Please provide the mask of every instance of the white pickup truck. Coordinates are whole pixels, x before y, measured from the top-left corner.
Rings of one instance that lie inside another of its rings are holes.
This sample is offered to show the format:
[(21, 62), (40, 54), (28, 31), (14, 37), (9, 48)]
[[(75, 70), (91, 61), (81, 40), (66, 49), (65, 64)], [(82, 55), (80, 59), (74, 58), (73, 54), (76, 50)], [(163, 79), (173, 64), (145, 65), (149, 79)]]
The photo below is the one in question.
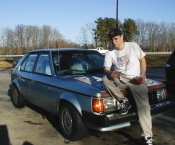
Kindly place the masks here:
[(106, 50), (102, 47), (98, 47), (94, 49), (90, 49), (92, 50), (96, 50), (102, 54), (107, 54), (105, 53), (109, 50)]
[(97, 47), (95, 50), (99, 51), (101, 54), (107, 54), (105, 53), (109, 50), (106, 50), (102, 47)]
[(105, 53), (109, 50), (106, 50), (102, 47), (98, 47), (94, 49), (88, 49), (91, 50), (96, 50), (102, 54), (107, 54)]

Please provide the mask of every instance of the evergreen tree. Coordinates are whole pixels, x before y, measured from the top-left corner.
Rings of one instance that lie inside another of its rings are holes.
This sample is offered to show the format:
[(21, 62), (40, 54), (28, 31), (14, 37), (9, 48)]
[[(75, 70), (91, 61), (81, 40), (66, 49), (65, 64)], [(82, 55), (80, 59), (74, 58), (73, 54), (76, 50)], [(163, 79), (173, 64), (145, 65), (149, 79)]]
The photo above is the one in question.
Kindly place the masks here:
[(93, 29), (94, 33), (94, 36), (97, 36), (94, 38), (97, 42), (97, 39), (99, 43), (100, 41), (100, 45), (105, 48), (107, 48), (110, 44), (110, 40), (108, 38), (107, 34), (109, 30), (116, 27), (116, 19), (111, 18), (107, 18), (106, 16), (106, 18), (102, 19), (104, 18), (99, 18), (95, 21), (96, 25), (96, 29)]
[(134, 20), (133, 20), (129, 18), (130, 19), (124, 19), (124, 22), (122, 26), (121, 24), (121, 28), (123, 32), (124, 36), (124, 41), (129, 42), (133, 41), (136, 34), (137, 35), (138, 34), (137, 27), (137, 26)]

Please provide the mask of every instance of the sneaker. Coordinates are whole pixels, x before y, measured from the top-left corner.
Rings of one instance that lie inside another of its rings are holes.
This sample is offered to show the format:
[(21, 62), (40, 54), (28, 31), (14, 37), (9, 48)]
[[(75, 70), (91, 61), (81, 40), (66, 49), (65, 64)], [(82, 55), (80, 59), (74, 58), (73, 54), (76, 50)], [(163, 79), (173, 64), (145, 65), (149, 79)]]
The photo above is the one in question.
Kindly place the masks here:
[(153, 145), (153, 141), (152, 137), (148, 137), (146, 136), (142, 138), (142, 144), (145, 145)]
[(132, 108), (131, 107), (131, 105), (129, 101), (125, 101), (123, 100), (120, 104), (120, 108), (119, 113), (120, 115), (124, 115), (128, 113), (128, 109)]

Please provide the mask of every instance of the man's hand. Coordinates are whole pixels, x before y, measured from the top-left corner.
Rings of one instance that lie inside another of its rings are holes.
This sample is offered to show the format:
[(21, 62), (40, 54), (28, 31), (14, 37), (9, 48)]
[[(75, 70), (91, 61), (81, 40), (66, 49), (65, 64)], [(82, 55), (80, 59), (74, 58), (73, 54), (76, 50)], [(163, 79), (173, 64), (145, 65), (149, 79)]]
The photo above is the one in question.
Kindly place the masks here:
[(105, 74), (112, 77), (113, 78), (119, 78), (120, 77), (120, 73), (116, 71), (111, 71), (111, 68), (109, 67), (105, 67), (104, 70)]
[(110, 75), (111, 77), (115, 78), (119, 78), (120, 77), (120, 73), (116, 71), (112, 71)]
[(145, 76), (143, 75), (138, 76), (136, 78), (137, 82), (141, 84), (145, 82)]

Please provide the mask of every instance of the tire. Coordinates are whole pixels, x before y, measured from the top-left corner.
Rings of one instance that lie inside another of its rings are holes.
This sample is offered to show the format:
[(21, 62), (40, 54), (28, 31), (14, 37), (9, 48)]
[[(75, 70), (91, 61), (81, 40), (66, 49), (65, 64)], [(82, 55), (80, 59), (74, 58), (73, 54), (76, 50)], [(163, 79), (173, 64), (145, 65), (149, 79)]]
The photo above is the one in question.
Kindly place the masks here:
[(79, 114), (73, 106), (68, 103), (63, 103), (60, 110), (60, 114), (59, 118), (61, 130), (62, 131), (62, 135), (67, 139), (71, 141), (77, 141), (83, 139), (87, 133), (87, 128)]
[(14, 86), (13, 89), (11, 100), (13, 105), (17, 108), (21, 108), (25, 107), (25, 102), (21, 95), (21, 94), (18, 89), (18, 88)]

